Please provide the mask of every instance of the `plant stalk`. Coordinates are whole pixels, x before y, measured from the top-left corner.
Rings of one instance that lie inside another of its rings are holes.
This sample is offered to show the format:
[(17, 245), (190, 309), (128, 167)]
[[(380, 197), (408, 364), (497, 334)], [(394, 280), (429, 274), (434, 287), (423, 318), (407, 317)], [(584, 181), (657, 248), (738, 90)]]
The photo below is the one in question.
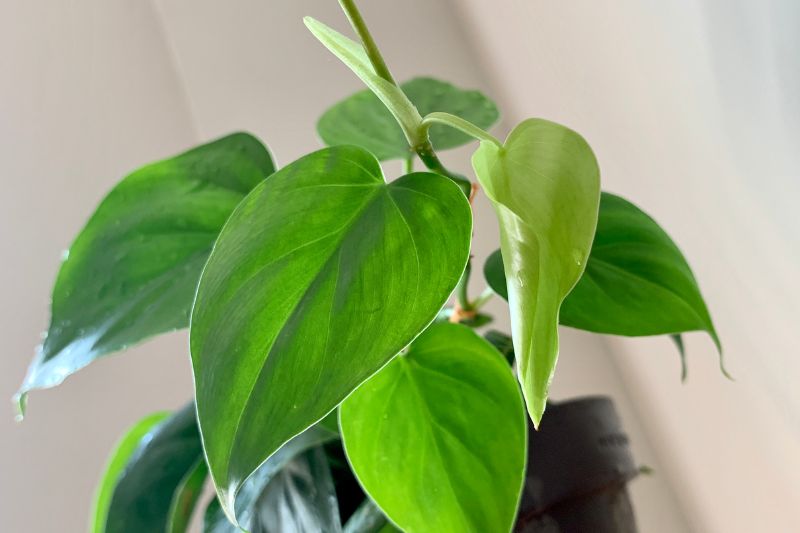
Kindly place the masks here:
[(359, 37), (370, 61), (376, 73), (382, 78), (394, 85), (397, 85), (382, 56), (361, 14), (355, 4), (354, 0), (338, 0), (341, 6), (349, 20), (353, 29)]

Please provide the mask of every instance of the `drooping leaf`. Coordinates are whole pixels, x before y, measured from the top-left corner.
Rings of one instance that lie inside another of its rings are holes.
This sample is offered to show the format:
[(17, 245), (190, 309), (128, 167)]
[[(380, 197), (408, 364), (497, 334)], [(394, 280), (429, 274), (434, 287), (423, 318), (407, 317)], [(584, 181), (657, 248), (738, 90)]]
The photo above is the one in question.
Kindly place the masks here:
[(344, 526), (343, 533), (400, 533), (400, 530), (395, 527), (375, 504), (375, 503), (367, 497)]
[[(202, 448), (196, 422), (194, 405), (191, 404), (167, 418), (162, 415), (147, 418), (136, 426), (124, 439), (113, 455), (100, 486), (93, 515), (93, 533), (126, 533), (132, 531), (169, 531), (170, 518), (181, 519), (170, 512), (177, 493), (185, 490), (187, 476), (197, 469), (198, 462), (202, 460)], [(185, 500), (192, 507), (179, 510), (181, 514), (190, 515), (196, 498)]]
[(523, 401), (511, 370), (501, 355), (485, 340), (464, 325), (439, 323), (431, 326), (412, 344), (407, 353), (399, 356), (355, 391), (340, 407), (340, 422), (343, 443), (353, 469), (363, 488), (389, 518), (404, 531), (470, 532), (509, 531), (514, 523), (525, 471), (527, 426)]
[(719, 348), (719, 340), (697, 283), (687, 262), (680, 250), (662, 228), (649, 216), (627, 200), (612, 194), (604, 193), (601, 202), (601, 213), (591, 255), (584, 275), (562, 307), (562, 324), (595, 332), (631, 336), (670, 334), (699, 330), (708, 332)]
[[(337, 103), (324, 113), (317, 124), (318, 133), (326, 145), (355, 144), (368, 150), (381, 160), (405, 158), (411, 153), (406, 137), (390, 112), (375, 94), (369, 90), (363, 90)], [(460, 89), (449, 83), (426, 77), (420, 77), (401, 84), (401, 89), (423, 117), (432, 112), (447, 112), (465, 119), (482, 128), (489, 128), (499, 119), (499, 113), (495, 104), (479, 91)], [(452, 128), (436, 124), (430, 128), (430, 138), (435, 149), (443, 150), (457, 147), (475, 140), (464, 133)]]
[(211, 472), (227, 514), (232, 517), (235, 495), (244, 480), (282, 444), (329, 413), (357, 386), (384, 365), (432, 321), (454, 287), (467, 261), (471, 236), (471, 215), (468, 203), (455, 184), (440, 176), (428, 173), (412, 173), (386, 185), (376, 158), (364, 150), (350, 145), (315, 152), (282, 169), (256, 188), (237, 208), (223, 230), (202, 275), (192, 316), (191, 345), (199, 419)]
[(313, 35), (359, 77), (384, 105), (389, 111), (405, 134), (407, 139), (410, 132), (416, 132), (422, 119), (419, 113), (403, 91), (393, 83), (384, 79), (376, 73), (362, 45), (357, 43), (322, 23), (310, 17), (305, 17), (304, 22)]
[(680, 360), (681, 364), (681, 381), (686, 382), (688, 374), (688, 368), (685, 347), (682, 335), (678, 334), (674, 334), (670, 336), (674, 343), (679, 353)]
[[(263, 514), (258, 508), (261, 503), (261, 495), (280, 472), (285, 467), (298, 456), (323, 444), (337, 438), (337, 433), (330, 430), (324, 425), (320, 423), (311, 427), (286, 443), (264, 463), (244, 483), (236, 499), (236, 513), (237, 521), (241, 528), (252, 533), (258, 532), (259, 518)], [(215, 498), (209, 505), (206, 511), (204, 519), (204, 533), (238, 533), (240, 528), (232, 524)]]
[(538, 424), (545, 408), (549, 385), (554, 372), (558, 353), (558, 322), (561, 303), (583, 273), (597, 222), (600, 191), (599, 169), (592, 150), (580, 135), (560, 125), (540, 119), (529, 119), (518, 125), (511, 133), (502, 148), (485, 140), (473, 156), (473, 166), (480, 182), (494, 206), (500, 224), (502, 256), (505, 260), (505, 275), (508, 285), (512, 332), (520, 379), (529, 413), (534, 423)]
[[(699, 287), (683, 254), (663, 229), (649, 216), (633, 204), (618, 196), (604, 192), (601, 197), (599, 216), (594, 242), (584, 274), (563, 303), (560, 318), (560, 324), (593, 332), (626, 336), (671, 335), (692, 331), (707, 331), (719, 349), (720, 342)], [(507, 292), (502, 259), (499, 249), (487, 259), (484, 268), (485, 277), (493, 290), (506, 299)], [(681, 352), (685, 375), (685, 363), (682, 344), (675, 341)]]
[(51, 323), (44, 342), (30, 367), (18, 394), (20, 411), (24, 411), (25, 395), (30, 389), (52, 387), (100, 356), (117, 351), (154, 335), (186, 326), (200, 273), (221, 228), (234, 208), (254, 186), (273, 172), (273, 164), (267, 151), (258, 140), (248, 134), (237, 133), (203, 145), (178, 156), (145, 166), (123, 179), (101, 203), (72, 245), (61, 267), (53, 290)]

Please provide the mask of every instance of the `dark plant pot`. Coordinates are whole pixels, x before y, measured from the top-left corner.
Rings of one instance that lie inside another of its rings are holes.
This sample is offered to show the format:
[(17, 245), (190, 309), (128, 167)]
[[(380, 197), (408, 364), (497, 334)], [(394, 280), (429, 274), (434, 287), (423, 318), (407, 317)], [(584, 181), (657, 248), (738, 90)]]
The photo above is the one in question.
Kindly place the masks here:
[(548, 405), (539, 431), (530, 426), (528, 470), (515, 532), (526, 533), (637, 533), (632, 506), (626, 488), (628, 482), (637, 475), (638, 471), (612, 401), (606, 397), (588, 397)]

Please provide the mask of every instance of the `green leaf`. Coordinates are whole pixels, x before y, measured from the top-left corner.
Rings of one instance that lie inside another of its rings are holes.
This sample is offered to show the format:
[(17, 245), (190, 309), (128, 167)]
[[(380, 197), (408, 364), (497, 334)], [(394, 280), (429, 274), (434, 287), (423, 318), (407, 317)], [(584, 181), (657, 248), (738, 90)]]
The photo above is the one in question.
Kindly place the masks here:
[(719, 348), (720, 343), (698, 285), (684, 256), (666, 232), (649, 216), (633, 204), (615, 194), (603, 193), (601, 201), (600, 219), (590, 258), (584, 275), (563, 306), (561, 320), (564, 325), (601, 333), (631, 336), (670, 334), (700, 330), (708, 332)]
[(186, 326), (200, 273), (221, 228), (234, 208), (254, 186), (273, 172), (273, 164), (267, 151), (258, 140), (248, 134), (237, 133), (198, 147), (176, 157), (145, 166), (123, 179), (102, 202), (72, 245), (60, 269), (52, 295), (52, 320), (46, 338), (31, 366), (17, 396), (21, 414), (24, 410), (25, 394), (32, 389), (52, 387), (100, 356), (119, 350), (154, 335)]
[(173, 497), (168, 516), (166, 533), (184, 533), (188, 530), (192, 515), (204, 487), (208, 472), (204, 458), (201, 456), (179, 484)]
[(498, 249), (488, 256), (484, 264), (484, 276), (490, 288), (497, 294), (508, 301), (508, 292), (503, 261), (500, 249)]
[[(627, 336), (672, 335), (692, 331), (707, 331), (721, 352), (720, 342), (699, 287), (683, 254), (663, 229), (649, 216), (633, 204), (618, 196), (604, 192), (601, 197), (598, 222), (594, 242), (584, 274), (561, 306), (560, 324), (594, 332)], [(495, 292), (507, 299), (506, 283), (500, 251), (496, 251), (486, 261), (484, 271), (487, 281)], [(684, 380), (685, 376), (685, 361), (682, 342), (675, 342), (681, 353)]]
[(334, 485), (323, 447), (316, 447), (297, 456), (284, 467), (270, 482), (261, 494), (256, 504), (257, 514), (254, 521), (253, 531), (273, 531), (277, 533), (327, 532), (334, 533), (341, 533), (342, 529)]
[(375, 504), (375, 503), (367, 497), (347, 522), (344, 527), (343, 533), (391, 533), (400, 532), (386, 517), (380, 509)]
[(363, 488), (392, 521), (405, 531), (465, 532), (510, 531), (515, 519), (523, 482), (527, 454), (525, 409), (516, 380), (504, 359), (490, 344), (465, 326), (440, 323), (431, 326), (413, 343), (407, 353), (398, 357), (354, 392), (340, 407), (340, 424), (344, 446), (353, 469)]
[(244, 480), (283, 443), (325, 416), (355, 388), (384, 365), (432, 321), (458, 281), (468, 257), (471, 235), (470, 206), (456, 185), (442, 176), (428, 173), (412, 173), (386, 185), (377, 159), (359, 147), (343, 146), (322, 150), (304, 157), (281, 170), (260, 185), (237, 207), (221, 234), (201, 278), (192, 317), (191, 346), (199, 420), (211, 472), (223, 506), (232, 519), (235, 495)]
[(394, 84), (380, 77), (375, 71), (362, 45), (353, 41), (322, 23), (310, 17), (305, 17), (304, 22), (313, 35), (359, 77), (384, 105), (395, 119), (404, 133), (408, 144), (416, 144), (416, 138), (422, 118), (417, 110), (402, 90)]
[[(344, 99), (327, 110), (320, 119), (317, 125), (318, 134), (327, 145), (352, 144), (360, 146), (368, 150), (381, 160), (407, 158), (411, 153), (407, 139), (390, 112), (375, 94), (367, 89)], [(423, 116), (433, 112), (447, 112), (465, 119), (482, 128), (489, 128), (498, 120), (499, 114), (496, 105), (479, 91), (460, 89), (449, 83), (430, 78), (420, 77), (401, 84), (401, 88), (411, 102)], [(471, 136), (447, 126), (436, 124), (430, 128), (430, 138), (435, 149), (442, 150), (458, 147), (474, 140)]]
[(560, 125), (540, 119), (530, 119), (523, 122), (512, 131), (502, 148), (485, 140), (473, 156), (473, 166), (480, 182), (494, 206), (500, 224), (502, 256), (505, 260), (505, 274), (508, 286), (512, 330), (519, 375), (529, 414), (536, 426), (541, 420), (558, 354), (558, 322), (561, 303), (583, 273), (596, 227), (600, 193), (599, 169), (592, 150), (580, 135)]
[[(202, 449), (196, 422), (194, 405), (191, 404), (167, 418), (160, 414), (146, 418), (131, 430), (117, 448), (102, 479), (96, 500), (92, 533), (126, 533), (130, 531), (169, 531), (172, 505), (176, 495), (186, 490), (187, 476), (201, 476), (196, 473), (198, 462), (202, 460)], [(191, 507), (179, 512), (190, 515), (193, 502), (190, 498)]]
[[(259, 509), (261, 495), (280, 472), (285, 467), (299, 455), (325, 443), (337, 439), (337, 433), (329, 429), (321, 423), (311, 427), (286, 443), (264, 463), (244, 483), (236, 499), (236, 515), (239, 526), (248, 531), (258, 531), (258, 517), (262, 514)], [(219, 500), (215, 498), (207, 508), (204, 519), (204, 533), (223, 533), (240, 531), (239, 527), (232, 524), (219, 504)]]
[(171, 415), (167, 412), (158, 412), (144, 418), (131, 427), (116, 445), (107, 464), (100, 482), (96, 490), (91, 515), (91, 533), (100, 533), (104, 532), (109, 509), (114, 491), (121, 474), (136, 451), (143, 437), (149, 433), (156, 426)]

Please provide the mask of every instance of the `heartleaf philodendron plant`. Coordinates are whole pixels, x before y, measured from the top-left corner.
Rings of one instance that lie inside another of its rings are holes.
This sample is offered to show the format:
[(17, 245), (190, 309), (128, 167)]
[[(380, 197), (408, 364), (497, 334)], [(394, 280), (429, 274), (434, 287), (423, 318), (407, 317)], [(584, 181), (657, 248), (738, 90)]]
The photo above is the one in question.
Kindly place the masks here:
[[(132, 172), (108, 194), (72, 245), (55, 282), (50, 329), (15, 399), (22, 417), (30, 390), (54, 386), (94, 360), (158, 334), (188, 326), (196, 398), (179, 412), (153, 414), (133, 426), (114, 451), (97, 492), (90, 528), (95, 533), (186, 531), (207, 479), (217, 492), (204, 513), (204, 531), (447, 532), (503, 532), (513, 528), (526, 470), (528, 415), (536, 427), (545, 415), (549, 385), (557, 363), (559, 324), (594, 332), (630, 336), (671, 334), (682, 350), (682, 332), (706, 330), (721, 351), (719, 339), (690, 268), (677, 246), (652, 218), (622, 197), (601, 191), (598, 164), (588, 143), (572, 129), (539, 118), (522, 121), (502, 142), (485, 131), (499, 119), (496, 105), (482, 94), (427, 77), (396, 84), (352, 0), (340, 2), (361, 42), (355, 42), (312, 18), (304, 20), (312, 33), (369, 87), (331, 107), (320, 119), (317, 130), (327, 146), (277, 170), (267, 149), (249, 133), (233, 134)], [(493, 330), (482, 337), (474, 330), (492, 320), (480, 311), (492, 293), (471, 299), (466, 288), (471, 271), (472, 198), (482, 188), (500, 221), (500, 249), (488, 258), (483, 269), (489, 288), (509, 302), (512, 338)], [(443, 166), (436, 152), (475, 141), (480, 143), (471, 160), (477, 184)], [(407, 173), (387, 181), (380, 161), (404, 159)], [(428, 170), (412, 171), (417, 157)]]

